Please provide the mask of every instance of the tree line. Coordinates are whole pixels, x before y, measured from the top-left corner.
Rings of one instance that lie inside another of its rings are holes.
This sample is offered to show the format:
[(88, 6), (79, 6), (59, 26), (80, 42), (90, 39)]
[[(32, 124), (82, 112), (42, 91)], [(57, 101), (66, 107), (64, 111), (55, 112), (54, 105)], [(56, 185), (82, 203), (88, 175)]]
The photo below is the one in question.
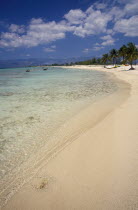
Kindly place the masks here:
[[(138, 58), (138, 50), (134, 43), (131, 42), (126, 45), (121, 46), (120, 50), (112, 49), (109, 53), (103, 54), (101, 58), (93, 58), (89, 60), (83, 61), (72, 63), (71, 64), (71, 65), (75, 64), (76, 65), (101, 65), (112, 64), (116, 66), (116, 64), (129, 64), (131, 65), (131, 69), (134, 69), (132, 65), (133, 65), (134, 61), (136, 61)], [(68, 63), (67, 65), (69, 65)]]

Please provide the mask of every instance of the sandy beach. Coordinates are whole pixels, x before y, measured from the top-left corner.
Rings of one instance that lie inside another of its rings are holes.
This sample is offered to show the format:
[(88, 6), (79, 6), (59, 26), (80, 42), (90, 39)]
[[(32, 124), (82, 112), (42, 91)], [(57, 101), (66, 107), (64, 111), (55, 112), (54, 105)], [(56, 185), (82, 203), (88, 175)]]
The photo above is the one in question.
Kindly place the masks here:
[[(73, 66), (69, 68), (80, 68), (108, 72), (113, 74), (116, 78), (120, 80), (121, 91), (111, 95), (101, 101), (96, 103), (84, 110), (76, 118), (68, 124), (64, 134), (65, 138), (70, 139), (64, 145), (57, 147), (53, 156), (49, 161), (45, 161), (33, 178), (20, 189), (8, 202), (2, 209), (5, 210), (87, 210), (134, 210), (138, 209), (138, 124), (138, 65), (136, 70), (128, 71), (129, 67), (121, 67), (114, 69), (105, 69), (101, 66)], [(71, 136), (70, 131), (78, 133)]]

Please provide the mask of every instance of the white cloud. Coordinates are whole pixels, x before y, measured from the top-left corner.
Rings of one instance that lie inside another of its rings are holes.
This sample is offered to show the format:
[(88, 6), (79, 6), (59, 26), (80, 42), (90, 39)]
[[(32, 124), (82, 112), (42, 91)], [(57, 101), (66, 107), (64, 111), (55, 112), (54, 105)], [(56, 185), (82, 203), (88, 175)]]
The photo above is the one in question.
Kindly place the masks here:
[(130, 2), (127, 4), (126, 5), (124, 9), (126, 15), (131, 15), (132, 14), (133, 15), (138, 14), (138, 1), (136, 0), (137, 1)]
[(105, 9), (107, 6), (107, 4), (103, 3), (96, 3), (98, 2), (94, 3), (95, 8), (98, 9)]
[[(18, 29), (15, 31), (17, 32), (6, 32), (1, 34), (0, 46), (3, 47), (31, 47), (52, 42), (57, 40), (65, 38), (65, 32), (74, 30), (73, 29), (73, 27), (68, 24), (64, 21), (59, 22), (57, 23), (54, 21), (49, 22), (45, 22), (41, 19), (40, 18), (38, 19), (33, 19), (31, 20), (29, 25), (25, 34), (21, 35), (17, 31), (18, 30), (20, 26), (15, 27)], [(13, 26), (12, 29), (13, 31)]]
[(122, 19), (117, 21), (114, 27), (114, 30), (117, 32), (124, 33), (125, 36), (128, 36), (133, 37), (138, 36), (138, 15), (136, 16), (134, 16), (128, 19)]
[(86, 47), (83, 51), (84, 53), (88, 53), (91, 49), (87, 48)]
[(113, 45), (114, 45), (115, 41), (115, 40), (111, 35), (107, 35), (100, 38), (103, 40), (104, 40), (101, 44), (102, 46)]
[(104, 48), (104, 46), (100, 45), (102, 44), (96, 43), (95, 46), (94, 46), (90, 48), (85, 48), (83, 51), (83, 53), (88, 53), (92, 51), (98, 51)]
[[(80, 10), (71, 10), (64, 16), (69, 22), (73, 27), (74, 24), (74, 26), (73, 30), (75, 35), (82, 37), (85, 37), (90, 35), (102, 33), (106, 31), (107, 25), (110, 20), (111, 22), (111, 15), (109, 15), (106, 13), (102, 12), (99, 10), (95, 9), (91, 6), (84, 12), (79, 9)], [(97, 5), (99, 5), (98, 3)], [(103, 6), (102, 4), (101, 6)]]
[(97, 44), (98, 45), (91, 48), (85, 48), (83, 51), (83, 53), (89, 53), (91, 51), (98, 51), (104, 48), (104, 46), (101, 46), (101, 45), (97, 43)]
[[(108, 3), (112, 0), (107, 0), (102, 2), (100, 1), (96, 2), (85, 11), (83, 11), (80, 9), (71, 10), (66, 14), (65, 14), (63, 19), (59, 22), (51, 21), (50, 22), (46, 21), (41, 18), (32, 18), (27, 26), (12, 24), (8, 27), (8, 31), (0, 33), (0, 47), (6, 48), (27, 47), (34, 47), (40, 45), (51, 43), (57, 40), (65, 38), (67, 33), (69, 32), (77, 36), (84, 38), (87, 36), (90, 36), (99, 34), (103, 34), (103, 33), (108, 35), (108, 39), (103, 41), (101, 44), (103, 46), (109, 45), (113, 45), (115, 41), (111, 36), (112, 35), (119, 32), (131, 37), (137, 36), (138, 32), (138, 16), (134, 16), (138, 9), (138, 2), (134, 0), (125, 0), (118, 6), (111, 6), (116, 2), (120, 0), (114, 0), (112, 5)], [(52, 48), (50, 49), (47, 48), (48, 51), (52, 50)], [(109, 23), (111, 24), (109, 29)]]
[(116, 41), (112, 40), (107, 40), (101, 43), (103, 44), (100, 45), (105, 46), (110, 45), (108, 46), (114, 45), (114, 42)]
[(82, 25), (79, 26), (75, 28), (74, 33), (74, 34), (78, 36), (83, 37), (96, 34), (103, 33), (106, 31), (107, 25), (110, 20), (111, 20), (111, 16), (105, 13), (103, 13), (99, 10), (95, 10), (91, 7), (86, 11), (87, 15)]
[(98, 51), (104, 48), (103, 46), (97, 46), (93, 47), (93, 50)]
[(113, 21), (116, 21), (123, 17), (124, 17), (125, 13), (125, 11), (124, 10), (120, 8), (115, 6), (116, 7), (111, 8), (111, 11), (110, 9), (109, 13), (112, 17)]
[(138, 14), (138, 1), (132, 0), (128, 0), (130, 1), (124, 1), (125, 4), (123, 8), (121, 7), (115, 6), (112, 8), (111, 9), (109, 13), (112, 15), (115, 21), (120, 20), (122, 18), (127, 17), (131, 17), (137, 14)]
[(100, 38), (103, 40), (108, 40), (112, 39), (111, 35), (107, 35)]
[(108, 23), (111, 19), (111, 16), (105, 13), (103, 13), (99, 10), (95, 10), (91, 7), (84, 12), (79, 9), (77, 10), (71, 10), (64, 16), (66, 20), (63, 20), (59, 22), (51, 21), (52, 22), (47, 22), (40, 18), (36, 19), (35, 18), (31, 19), (30, 23), (29, 23), (28, 27), (26, 27), (26, 31), (24, 31), (25, 29), (23, 26), (21, 26), (13, 24), (9, 27), (9, 32), (2, 33), (1, 35), (0, 46), (3, 47), (32, 47), (37, 46), (41, 44), (45, 44), (61, 39), (65, 38), (67, 32), (71, 32), (75, 35), (77, 36), (84, 37), (105, 32), (106, 32)]
[(84, 19), (86, 16), (87, 15), (83, 12), (81, 11), (83, 10), (77, 9), (75, 10), (71, 10), (66, 14), (64, 16), (66, 20), (67, 18), (67, 21), (71, 24), (78, 24), (82, 23)]
[(133, 3), (137, 0), (123, 0), (119, 1), (121, 0), (117, 0), (115, 1), (121, 4), (132, 3)]
[(110, 13), (116, 17), (116, 19), (118, 19), (122, 17), (133, 15), (137, 14), (138, 8), (138, 1), (136, 0), (118, 0), (119, 3), (124, 4), (124, 7), (121, 6), (121, 7), (116, 6), (111, 9)]
[(32, 18), (30, 22), (30, 25), (34, 25), (43, 24), (45, 22), (40, 18)]
[(106, 47), (107, 46), (109, 46), (114, 45), (115, 41), (115, 39), (110, 35), (106, 35), (100, 38), (104, 41), (101, 43), (95, 43), (95, 46), (92, 48), (97, 51), (102, 49)]
[(54, 45), (51, 46), (47, 48), (44, 48), (44, 51), (47, 52), (55, 52), (56, 50), (56, 46)]
[(111, 46), (109, 45), (114, 45), (115, 41), (115, 40), (111, 35), (107, 35), (100, 38), (104, 41), (100, 44), (103, 46), (109, 46), (107, 45)]
[(25, 32), (25, 29), (23, 25), (20, 26), (15, 24), (11, 24), (9, 28), (10, 31), (12, 32), (16, 32), (20, 34), (21, 32), (21, 34)]

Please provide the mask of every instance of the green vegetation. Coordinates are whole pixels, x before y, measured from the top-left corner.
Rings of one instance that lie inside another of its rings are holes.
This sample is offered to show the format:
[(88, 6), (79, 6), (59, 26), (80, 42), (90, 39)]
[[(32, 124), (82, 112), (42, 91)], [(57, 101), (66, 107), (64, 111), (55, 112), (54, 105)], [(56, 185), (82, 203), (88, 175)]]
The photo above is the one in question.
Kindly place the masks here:
[(89, 60), (73, 63), (76, 65), (91, 65), (112, 64), (116, 65), (117, 63), (120, 64), (128, 64), (128, 62), (131, 66), (131, 69), (134, 69), (132, 65), (134, 61), (136, 61), (138, 58), (138, 50), (136, 46), (132, 43), (131, 42), (126, 45), (128, 46), (124, 45), (122, 46), (119, 50), (113, 49), (108, 53), (110, 54), (103, 54), (102, 58), (93, 58)]
[(133, 65), (134, 61), (137, 61), (138, 57), (138, 50), (134, 43), (131, 42), (126, 45), (124, 45), (118, 50), (114, 49), (110, 50), (110, 52), (106, 54), (103, 54), (101, 58), (95, 58), (95, 57), (91, 59), (84, 61), (74, 62), (63, 64), (58, 64), (56, 63), (51, 65), (54, 66), (62, 66), (79, 65), (105, 65), (112, 64), (116, 66), (116, 64), (130, 64), (131, 66), (130, 70), (131, 69), (134, 69), (132, 65)]
[(122, 64), (125, 64), (126, 56), (127, 52), (127, 48), (126, 45), (124, 45), (119, 49), (118, 53), (121, 58), (122, 56)]
[(128, 61), (130, 63), (131, 67), (131, 69), (134, 69), (132, 65), (134, 60), (137, 60), (138, 58), (138, 50), (134, 44), (133, 43), (129, 43), (127, 44), (126, 55), (126, 61)]
[(103, 64), (107, 64), (111, 59), (109, 55), (110, 54), (103, 54), (103, 57), (102, 55), (101, 61)]
[(110, 52), (110, 57), (112, 61), (113, 65), (117, 63), (117, 59), (119, 56), (118, 55), (118, 51), (116, 49), (112, 49)]
[(101, 59), (100, 58), (96, 59), (95, 57), (90, 60), (83, 61), (77, 62), (75, 62), (75, 65), (91, 65), (102, 64)]

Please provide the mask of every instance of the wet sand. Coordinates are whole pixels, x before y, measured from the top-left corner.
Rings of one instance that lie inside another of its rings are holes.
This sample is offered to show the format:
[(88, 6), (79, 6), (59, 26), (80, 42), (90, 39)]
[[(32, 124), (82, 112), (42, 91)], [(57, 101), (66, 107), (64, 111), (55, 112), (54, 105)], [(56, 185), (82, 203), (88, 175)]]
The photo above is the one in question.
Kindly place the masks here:
[[(138, 182), (137, 178), (138, 172), (138, 115), (138, 70), (132, 71), (127, 71), (128, 67), (123, 67), (116, 69), (106, 70), (101, 67), (88, 67), (83, 66), (82, 68), (96, 69), (100, 71), (113, 72), (117, 78), (124, 81), (121, 91), (89, 107), (77, 116), (76, 119), (70, 122), (66, 126), (65, 133), (61, 135), (70, 140), (63, 145), (56, 148), (54, 156), (49, 161), (44, 163), (33, 179), (23, 186), (11, 199), (3, 209), (8, 210), (18, 209), (23, 210), (45, 210), (43, 209), (52, 210), (77, 210), (85, 210), (89, 209), (98, 210), (136, 210), (138, 207)], [(77, 132), (77, 135), (70, 135), (71, 131)], [(80, 68), (79, 66), (74, 68)], [(78, 135), (79, 130), (80, 135)]]

